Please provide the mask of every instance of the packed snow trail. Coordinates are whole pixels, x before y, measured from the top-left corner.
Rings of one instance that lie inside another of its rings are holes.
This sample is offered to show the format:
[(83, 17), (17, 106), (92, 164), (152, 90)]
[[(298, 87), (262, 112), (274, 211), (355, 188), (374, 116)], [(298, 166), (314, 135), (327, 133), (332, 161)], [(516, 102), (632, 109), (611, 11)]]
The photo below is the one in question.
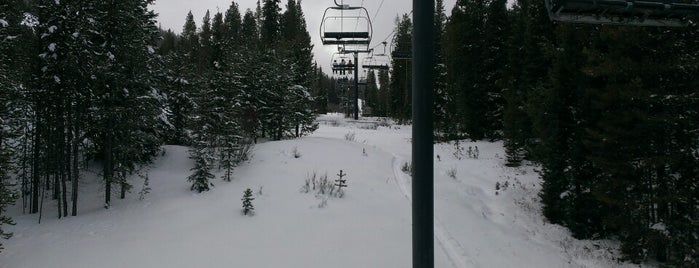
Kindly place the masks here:
[[(434, 216), (434, 235), (440, 247), (449, 259), (450, 263), (456, 268), (476, 267), (476, 263), (470, 262), (471, 266), (467, 266), (462, 252), (466, 252), (454, 237), (450, 235), (446, 229), (442, 225), (438, 217)], [(394, 153), (392, 161), (394, 177), (393, 178), (400, 190), (408, 201), (412, 202), (412, 193), (410, 184), (411, 182), (411, 178), (401, 170), (403, 163), (407, 163), (395, 154)]]
[[(98, 173), (86, 172), (81, 180), (83, 192), (80, 199), (81, 216), (56, 219), (54, 201), (47, 199), (42, 224), (36, 224), (36, 215), (21, 215), (21, 203), (9, 211), (18, 224), (7, 228), (16, 236), (3, 242), (5, 249), (0, 254), (0, 268), (125, 267), (183, 268), (188, 267), (304, 267), (308, 268), (411, 267), (411, 240), (410, 177), (401, 171), (401, 165), (410, 159), (410, 126), (392, 125), (375, 129), (344, 125), (341, 120), (332, 126), (323, 125), (310, 137), (256, 144), (250, 160), (235, 169), (233, 182), (223, 182), (218, 175), (210, 192), (197, 194), (190, 191), (186, 179), (193, 164), (184, 146), (164, 146), (164, 152), (148, 169), (151, 191), (142, 201), (135, 192), (113, 203), (109, 211), (102, 208), (102, 180)], [(445, 268), (482, 267), (576, 267), (595, 268), (639, 266), (616, 261), (619, 255), (613, 242), (575, 240), (565, 228), (546, 223), (541, 214), (537, 195), (541, 183), (532, 165), (514, 169), (503, 166), (504, 149), (501, 143), (463, 141), (463, 147), (478, 146), (482, 156), (477, 159), (454, 157), (454, 144), (435, 144), (435, 267)], [(301, 190), (305, 180), (316, 174), (334, 180), (340, 169), (348, 175), (348, 187), (343, 199)], [(242, 216), (240, 198), (247, 187), (255, 192), (255, 217)], [(135, 175), (129, 179), (138, 190), (144, 181)], [(497, 190), (496, 183), (507, 183), (505, 187)], [(89, 170), (100, 170), (96, 164)]]

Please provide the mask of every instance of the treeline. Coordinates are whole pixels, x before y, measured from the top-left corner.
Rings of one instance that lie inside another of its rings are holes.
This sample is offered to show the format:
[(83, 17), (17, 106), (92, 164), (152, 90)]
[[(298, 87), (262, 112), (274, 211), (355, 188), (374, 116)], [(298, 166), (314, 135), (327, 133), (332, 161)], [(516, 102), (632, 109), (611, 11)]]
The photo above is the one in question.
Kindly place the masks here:
[(205, 14), (199, 27), (191, 12), (187, 14), (181, 35), (166, 30), (157, 54), (162, 55), (164, 64), (163, 78), (165, 82), (163, 89), (167, 96), (167, 107), (171, 107), (170, 116), (174, 135), (170, 136), (169, 144), (192, 145), (191, 155), (196, 164), (194, 172), (188, 179), (193, 182), (192, 189), (199, 192), (209, 190), (213, 178), (212, 169), (218, 166), (225, 171), (223, 179), (230, 182), (233, 166), (246, 159), (249, 147), (259, 136), (277, 140), (288, 137), (299, 137), (315, 130), (315, 111), (322, 112), (325, 107), (324, 97), (325, 93), (322, 83), (323, 73), (313, 62), (312, 47), (300, 3), (295, 0), (289, 0), (282, 14), (279, 0), (267, 0), (257, 4), (256, 12), (248, 9), (243, 13), (234, 1), (225, 13)]
[[(622, 243), (622, 251), (629, 260), (640, 261), (651, 259), (682, 267), (696, 267), (699, 263), (699, 73), (699, 31), (696, 24), (683, 28), (555, 24), (549, 20), (543, 0), (517, 0), (509, 10), (503, 0), (477, 1), (458, 0), (449, 19), (444, 16), (442, 1), (438, 0), (436, 9), (435, 124), (437, 138), (444, 140), (467, 138), (473, 139), (504, 140), (508, 165), (517, 166), (526, 160), (540, 164), (543, 187), (541, 194), (543, 213), (550, 222), (567, 226), (577, 238), (618, 238)], [(389, 87), (381, 87), (376, 101), (382, 114), (402, 119), (410, 118), (410, 61), (394, 59)], [(406, 15), (397, 22), (394, 51), (410, 51), (411, 18)]]
[(10, 237), (1, 227), (12, 222), (6, 209), (20, 199), (23, 213), (40, 214), (48, 208), (56, 211), (58, 218), (78, 214), (78, 194), (82, 192), (81, 181), (89, 163), (100, 164), (103, 181), (104, 205), (107, 209), (115, 196), (123, 199), (132, 187), (128, 179), (158, 154), (163, 143), (191, 146), (190, 157), (195, 160), (196, 168), (190, 178), (193, 190), (204, 191), (210, 186), (214, 168), (223, 170), (223, 180), (230, 180), (232, 168), (245, 158), (250, 146), (259, 137), (278, 139), (303, 135), (315, 129), (313, 112), (325, 98), (314, 98), (321, 90), (318, 86), (323, 72), (313, 65), (310, 40), (299, 1), (289, 0), (283, 13), (278, 0), (264, 0), (255, 11), (248, 10), (242, 15), (234, 1), (225, 13), (207, 14), (198, 28), (190, 12), (180, 35), (156, 28), (156, 15), (147, 8), (152, 0), (94, 1), (35, 1), (12, 0), (0, 2), (0, 237)]

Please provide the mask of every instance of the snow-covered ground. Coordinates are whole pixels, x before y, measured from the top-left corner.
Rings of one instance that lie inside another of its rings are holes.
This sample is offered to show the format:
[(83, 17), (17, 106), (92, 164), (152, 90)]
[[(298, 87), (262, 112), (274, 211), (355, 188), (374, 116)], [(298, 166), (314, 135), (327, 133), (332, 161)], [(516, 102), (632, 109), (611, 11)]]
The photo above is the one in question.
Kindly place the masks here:
[[(305, 267), (411, 267), (410, 176), (401, 170), (410, 159), (410, 126), (383, 124), (374, 130), (376, 124), (349, 121), (337, 116), (320, 117), (320, 129), (308, 138), (262, 143), (255, 146), (251, 160), (236, 169), (233, 181), (228, 183), (217, 179), (212, 191), (200, 194), (190, 193), (187, 178), (193, 165), (184, 147), (164, 146), (165, 153), (148, 169), (151, 191), (142, 201), (137, 198), (143, 180), (134, 175), (134, 192), (124, 200), (114, 201), (110, 210), (101, 209), (102, 196), (83, 194), (79, 217), (55, 219), (54, 204), (45, 205), (43, 222), (38, 225), (36, 215), (17, 215), (18, 208), (11, 210), (18, 224), (8, 229), (16, 234), (11, 240), (4, 241), (5, 249), (0, 255), (0, 268), (28, 267)], [(502, 143), (472, 142), (460, 142), (463, 152), (455, 156), (455, 144), (435, 144), (435, 267), (638, 267), (616, 262), (615, 243), (607, 241), (582, 241), (573, 239), (564, 228), (546, 223), (541, 215), (537, 196), (540, 182), (533, 166), (505, 168)], [(342, 198), (303, 189), (308, 178), (326, 175), (334, 182), (340, 170), (347, 174), (348, 185)], [(241, 195), (248, 187), (255, 192), (255, 216), (243, 216), (241, 210)], [(86, 180), (84, 187), (101, 187), (94, 174)], [(469, 157), (467, 148), (478, 146), (479, 158)]]

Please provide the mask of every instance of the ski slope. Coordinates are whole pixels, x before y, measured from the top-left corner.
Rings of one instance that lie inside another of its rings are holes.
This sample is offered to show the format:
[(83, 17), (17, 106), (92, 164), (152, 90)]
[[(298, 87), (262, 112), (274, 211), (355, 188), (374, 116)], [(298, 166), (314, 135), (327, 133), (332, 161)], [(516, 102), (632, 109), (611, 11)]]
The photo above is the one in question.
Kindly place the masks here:
[[(324, 116), (319, 130), (309, 137), (292, 140), (261, 143), (255, 146), (251, 160), (237, 168), (232, 182), (215, 181), (213, 191), (200, 194), (191, 193), (186, 179), (193, 164), (187, 156), (187, 147), (165, 146), (164, 153), (148, 170), (151, 192), (139, 201), (137, 193), (143, 182), (138, 176), (133, 176), (134, 192), (124, 200), (115, 200), (109, 210), (101, 208), (103, 196), (81, 196), (81, 216), (55, 219), (55, 204), (46, 202), (42, 224), (37, 224), (37, 215), (19, 215), (20, 208), (11, 209), (18, 224), (8, 229), (16, 234), (11, 240), (4, 241), (5, 249), (0, 255), (0, 268), (31, 267), (352, 267), (411, 267), (411, 241), (410, 176), (401, 169), (410, 159), (410, 126), (389, 125), (372, 129), (371, 125), (348, 122), (339, 116)], [(546, 223), (540, 214), (537, 195), (540, 185), (534, 167), (510, 168), (504, 166), (504, 153), (501, 143), (461, 142), (463, 148), (479, 146), (479, 158), (456, 157), (454, 144), (435, 144), (435, 267), (639, 267), (617, 262), (616, 243), (608, 241), (582, 241), (573, 239), (564, 228)], [(347, 174), (348, 185), (342, 198), (303, 191), (305, 180), (314, 174), (336, 179), (340, 170)], [(243, 216), (241, 210), (241, 196), (247, 187), (255, 193), (255, 216)], [(84, 189), (101, 186), (96, 174), (89, 174), (83, 185)], [(505, 185), (496, 191), (496, 184)]]

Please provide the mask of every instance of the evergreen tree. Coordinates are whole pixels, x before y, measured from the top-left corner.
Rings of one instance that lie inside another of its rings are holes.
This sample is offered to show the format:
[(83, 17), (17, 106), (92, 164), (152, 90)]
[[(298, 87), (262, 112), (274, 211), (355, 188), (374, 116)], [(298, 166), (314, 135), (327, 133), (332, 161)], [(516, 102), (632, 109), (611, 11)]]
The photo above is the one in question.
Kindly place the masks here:
[(212, 21), (211, 32), (212, 37), (211, 40), (211, 53), (212, 51), (211, 59), (214, 67), (222, 65), (222, 60), (224, 56), (224, 52), (228, 47), (228, 41), (226, 35), (227, 31), (223, 19), (223, 15), (220, 13), (216, 13)]
[(225, 14), (224, 23), (226, 31), (226, 35), (228, 39), (231, 43), (238, 44), (244, 41), (241, 37), (242, 24), (241, 15), (238, 4), (232, 1), (230, 6), (228, 10), (227, 10)]
[(294, 71), (293, 84), (309, 88), (313, 75), (313, 56), (312, 51), (313, 47), (310, 36), (307, 30), (306, 22), (301, 7), (300, 0), (297, 4), (296, 0), (288, 0), (285, 13), (281, 16), (281, 35), (287, 50), (287, 53), (293, 64), (292, 73)]
[(378, 74), (379, 92), (378, 102), (375, 111), (376, 116), (389, 116), (389, 110), (391, 98), (390, 91), (390, 85), (389, 70), (380, 70)]
[(452, 14), (446, 26), (445, 37), (446, 41), (447, 67), (448, 96), (453, 96), (452, 101), (447, 104), (449, 112), (459, 119), (453, 122), (457, 132), (466, 134), (473, 139), (481, 139), (485, 137), (483, 126), (484, 115), (487, 109), (485, 98), (485, 90), (482, 86), (482, 74), (484, 59), (483, 51), (485, 50), (483, 37), (485, 28), (484, 21), (486, 3), (481, 0), (472, 1), (458, 0), (452, 10)]
[[(590, 39), (589, 28), (566, 25), (559, 30), (559, 45), (551, 72), (550, 85), (537, 88), (534, 97), (539, 103), (531, 107), (534, 117), (534, 131), (541, 142), (537, 147), (538, 159), (542, 165), (542, 178), (544, 182), (541, 193), (544, 215), (552, 222), (568, 226), (576, 237), (587, 237), (601, 231), (600, 222), (593, 211), (604, 209), (591, 199), (590, 192), (595, 172), (585, 157), (587, 153), (583, 145), (585, 130), (591, 122), (589, 116), (589, 99), (585, 93), (587, 79), (579, 68), (586, 62), (582, 54), (583, 48)], [(575, 222), (580, 218), (587, 218), (583, 221)]]
[(254, 213), (254, 207), (252, 203), (252, 201), (256, 198), (252, 198), (253, 194), (250, 188), (248, 188), (244, 191), (244, 195), (242, 199), (243, 203), (243, 211), (244, 215), (246, 215)]
[(190, 10), (187, 15), (181, 36), (181, 42), (180, 48), (182, 52), (186, 54), (188, 58), (191, 63), (197, 63), (197, 58), (198, 52), (200, 48), (200, 44), (199, 37), (197, 33), (197, 27), (192, 14)]
[(279, 5), (281, 0), (264, 0), (262, 8), (261, 19), (260, 24), (260, 37), (261, 43), (265, 49), (270, 49), (276, 47), (277, 43), (279, 43), (281, 35), (281, 24), (280, 26), (281, 12), (280, 14), (281, 9)]
[(344, 178), (347, 174), (340, 170), (339, 174), (337, 174), (338, 178), (338, 179), (335, 180), (335, 187), (337, 187), (337, 194), (339, 197), (343, 197), (344, 193), (342, 189), (347, 187), (347, 182), (345, 178)]
[(160, 149), (162, 132), (160, 119), (162, 114), (160, 109), (162, 98), (157, 90), (150, 87), (156, 83), (153, 73), (156, 69), (157, 61), (154, 48), (156, 44), (158, 31), (155, 22), (155, 14), (147, 8), (151, 1), (130, 0), (125, 1), (102, 3), (97, 10), (105, 10), (96, 18), (101, 24), (101, 34), (99, 40), (101, 54), (97, 78), (105, 82), (95, 92), (99, 108), (92, 110), (95, 122), (89, 125), (97, 128), (90, 135), (95, 144), (95, 153), (102, 156), (105, 185), (105, 208), (110, 206), (112, 182), (118, 184), (121, 190), (120, 198), (124, 198), (131, 186), (125, 180), (126, 175), (132, 173), (137, 165), (149, 162)]
[(458, 132), (467, 134), (470, 138), (476, 140), (486, 138), (493, 140), (500, 136), (502, 110), (501, 97), (502, 67), (505, 61), (504, 45), (507, 32), (508, 16), (504, 1), (474, 1), (458, 0), (452, 11), (452, 15), (446, 27), (446, 52), (449, 56), (447, 60), (447, 77), (448, 87), (447, 94), (451, 103), (446, 104), (449, 114), (453, 114), (461, 120), (456, 120), (456, 127)]
[[(617, 231), (622, 242), (622, 249), (631, 259), (640, 260), (652, 257), (660, 261), (670, 261), (679, 266), (690, 266), (697, 263), (697, 238), (685, 231), (697, 229), (696, 213), (697, 197), (686, 188), (696, 186), (696, 170), (697, 156), (687, 152), (685, 148), (697, 148), (697, 117), (699, 102), (691, 96), (696, 94), (697, 76), (699, 69), (696, 29), (672, 29), (608, 27), (600, 29), (598, 42), (586, 51), (588, 62), (584, 70), (591, 78), (589, 93), (595, 99), (590, 105), (598, 112), (596, 124), (590, 126), (585, 146), (590, 150), (589, 158), (594, 167), (600, 170), (599, 181), (594, 185), (593, 195), (608, 208), (601, 215), (606, 227)], [(694, 165), (692, 169), (685, 168)]]
[[(388, 111), (391, 116), (400, 120), (408, 120), (412, 115), (411, 109), (412, 99), (412, 61), (403, 59), (397, 59), (393, 58), (392, 65), (389, 88), (390, 100)], [(412, 23), (408, 14), (404, 14), (399, 20), (397, 17), (396, 31), (394, 39), (394, 48), (393, 52), (396, 52), (407, 55), (412, 55)]]
[(507, 54), (508, 59), (504, 76), (503, 95), (505, 107), (503, 111), (503, 133), (504, 143), (507, 154), (508, 165), (519, 165), (523, 158), (531, 158), (535, 155), (534, 140), (532, 125), (534, 114), (529, 112), (528, 106), (534, 108), (540, 105), (538, 98), (533, 97), (535, 89), (543, 86), (547, 80), (552, 59), (553, 44), (557, 41), (553, 37), (553, 26), (549, 21), (548, 14), (542, 1), (520, 0), (513, 5), (511, 30), (509, 36)]
[(199, 51), (197, 60), (198, 64), (198, 68), (200, 71), (209, 70), (212, 66), (213, 61), (212, 60), (214, 50), (212, 42), (212, 33), (210, 11), (209, 13), (208, 9), (203, 18), (201, 29), (199, 33), (199, 42), (201, 46)]
[(252, 52), (252, 48), (256, 48), (259, 43), (259, 30), (258, 30), (254, 15), (252, 11), (248, 9), (244, 15), (241, 27), (241, 33), (240, 35), (243, 40), (245, 40), (245, 45), (248, 50)]
[(375, 110), (378, 105), (379, 100), (379, 96), (378, 87), (375, 71), (369, 70), (367, 74), (366, 82), (367, 84), (364, 91), (364, 96), (362, 97), (365, 101), (363, 108), (363, 113), (367, 115), (367, 110), (371, 115), (375, 115)]
[(190, 158), (194, 160), (195, 166), (191, 170), (195, 172), (188, 177), (188, 181), (192, 183), (190, 190), (195, 191), (199, 193), (210, 190), (210, 187), (213, 187), (211, 180), (216, 177), (211, 173), (212, 163), (212, 158), (210, 153), (204, 144), (198, 144), (190, 150)]
[(447, 104), (450, 98), (446, 89), (447, 83), (446, 79), (447, 71), (444, 52), (444, 44), (445, 40), (444, 36), (447, 17), (445, 13), (444, 0), (437, 0), (435, 4), (434, 32), (435, 36), (434, 51), (435, 57), (434, 64), (435, 62), (434, 72), (435, 76), (434, 81), (434, 110), (433, 114), (434, 118), (435, 130), (442, 133), (444, 135), (454, 131), (450, 129), (452, 125), (448, 122), (455, 119), (449, 119), (449, 112), (447, 109)]
[[(11, 48), (9, 37), (12, 31), (12, 24), (18, 23), (12, 17), (9, 3), (0, 3), (0, 127), (0, 167), (0, 238), (5, 239), (9, 239), (13, 234), (3, 230), (3, 225), (14, 225), (13, 220), (6, 215), (7, 207), (13, 205), (16, 199), (13, 189), (14, 184), (10, 181), (11, 159), (11, 155), (14, 151), (9, 147), (11, 134), (6, 127), (10, 120), (11, 108), (9, 104), (13, 101), (13, 97), (9, 93), (13, 91), (18, 78), (14, 72), (11, 72), (10, 65), (13, 60), (8, 53)], [(2, 243), (0, 243), (0, 252), (2, 249)]]

